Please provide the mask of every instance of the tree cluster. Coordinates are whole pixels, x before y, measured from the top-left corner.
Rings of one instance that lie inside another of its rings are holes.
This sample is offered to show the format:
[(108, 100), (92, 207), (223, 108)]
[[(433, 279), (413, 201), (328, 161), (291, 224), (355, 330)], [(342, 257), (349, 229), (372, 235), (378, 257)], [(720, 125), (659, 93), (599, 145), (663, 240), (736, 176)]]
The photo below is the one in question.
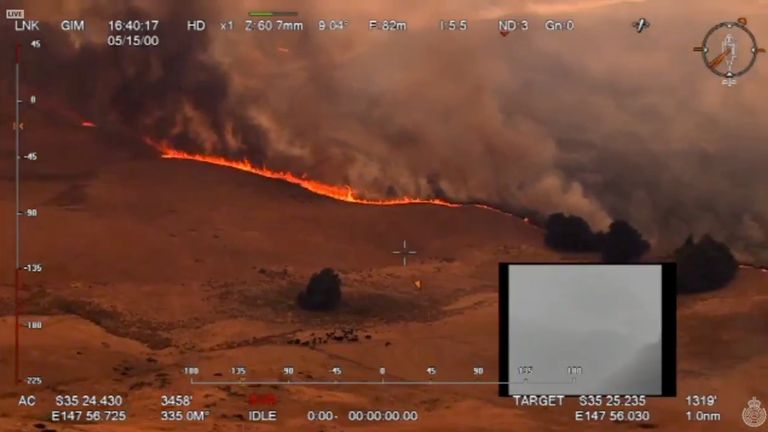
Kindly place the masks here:
[(586, 221), (582, 217), (560, 213), (556, 213), (549, 216), (546, 223), (546, 231), (545, 244), (554, 249), (569, 252), (600, 252), (604, 262), (613, 263), (633, 262), (649, 251), (650, 245), (635, 228), (625, 221), (617, 220), (611, 223), (607, 232), (594, 232)]
[[(586, 221), (578, 216), (555, 213), (547, 218), (545, 243), (553, 249), (569, 252), (599, 252), (604, 263), (626, 263), (636, 261), (650, 250), (650, 246), (638, 230), (625, 221), (617, 220), (612, 223), (607, 232), (594, 232)], [(697, 243), (691, 236), (674, 252), (674, 258), (677, 264), (677, 274), (678, 292), (683, 293), (693, 293), (711, 291), (724, 287), (734, 278), (738, 269), (738, 263), (727, 245), (714, 239), (708, 235), (704, 235)]]
[(332, 310), (338, 307), (341, 301), (341, 280), (338, 274), (332, 268), (325, 268), (312, 276), (305, 290), (300, 292), (297, 297), (297, 303), (302, 309), (316, 311), (325, 311)]
[(677, 263), (677, 270), (678, 292), (685, 293), (693, 293), (711, 291), (723, 287), (734, 278), (738, 269), (738, 263), (728, 247), (723, 243), (713, 239), (710, 235), (705, 235), (696, 243), (691, 236), (675, 251), (675, 259)]

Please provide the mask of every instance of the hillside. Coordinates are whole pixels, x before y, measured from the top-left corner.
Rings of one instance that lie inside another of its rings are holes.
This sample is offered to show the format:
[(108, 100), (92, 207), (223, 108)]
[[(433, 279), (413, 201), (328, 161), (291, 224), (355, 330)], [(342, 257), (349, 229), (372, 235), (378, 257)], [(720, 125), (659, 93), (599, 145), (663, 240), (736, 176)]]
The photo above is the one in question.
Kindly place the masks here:
[[(290, 365), (300, 372), (298, 379), (334, 379), (328, 369), (343, 366), (345, 379), (372, 379), (384, 365), (390, 377), (424, 380), (424, 368), (437, 365), (441, 379), (465, 379), (473, 367), (483, 366), (488, 377), (497, 377), (497, 262), (570, 260), (543, 247), (543, 232), (514, 217), (473, 207), (452, 208), (430, 205), (379, 206), (348, 204), (323, 197), (281, 181), (190, 161), (164, 160), (135, 142), (127, 148), (111, 139), (110, 130), (64, 127), (57, 134), (34, 136), (44, 160), (29, 169), (24, 186), (24, 202), (40, 209), (41, 217), (24, 225), (24, 257), (45, 263), (45, 272), (27, 278), (24, 295), (24, 313), (42, 317), (46, 329), (23, 339), (23, 370), (45, 372), (45, 383), (38, 392), (49, 407), (56, 393), (126, 394), (130, 421), (107, 429), (111, 431), (169, 431), (159, 420), (161, 394), (194, 394), (193, 407), (215, 413), (205, 424), (185, 424), (183, 430), (238, 431), (249, 393), (275, 393), (283, 430), (323, 431), (404, 430), (519, 430), (606, 430), (603, 423), (572, 425), (574, 401), (564, 410), (520, 409), (495, 397), (496, 386), (456, 387), (347, 387), (291, 386), (271, 388), (230, 385), (191, 385), (180, 369), (193, 365), (201, 369), (200, 380), (238, 380), (228, 373), (233, 366), (245, 365), (251, 380), (279, 380), (282, 367)], [(724, 424), (685, 424), (683, 400), (654, 400), (651, 426), (659, 430), (716, 430), (740, 424), (740, 412), (748, 399), (766, 390), (756, 385), (768, 362), (768, 274), (744, 269), (725, 291), (680, 300), (680, 395), (719, 392)], [(333, 315), (296, 311), (294, 297), (313, 273), (328, 265), (340, 271), (344, 284), (344, 304)], [(419, 409), (419, 423), (310, 423), (305, 420), (308, 409)], [(30, 430), (47, 415), (40, 409), (16, 409), (16, 392), (4, 391), (0, 397), (0, 430)], [(3, 272), (0, 362), (4, 382), (10, 382), (12, 333), (10, 272)], [(13, 203), (9, 178), (2, 180), (1, 224), (12, 227)], [(340, 327), (358, 336), (357, 341), (333, 340), (309, 344)], [(3, 235), (0, 262), (12, 269), (12, 236)], [(417, 252), (405, 267), (393, 252), (405, 241)], [(101, 426), (55, 427), (56, 431), (106, 430)], [(274, 426), (253, 426), (245, 430), (276, 430)]]

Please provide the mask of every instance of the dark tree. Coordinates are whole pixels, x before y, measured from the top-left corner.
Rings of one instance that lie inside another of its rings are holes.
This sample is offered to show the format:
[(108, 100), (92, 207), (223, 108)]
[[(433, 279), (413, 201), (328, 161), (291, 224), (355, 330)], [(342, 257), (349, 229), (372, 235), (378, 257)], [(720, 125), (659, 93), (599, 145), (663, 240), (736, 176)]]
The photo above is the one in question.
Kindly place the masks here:
[(596, 251), (599, 250), (601, 236), (595, 234), (585, 220), (579, 216), (566, 215), (562, 213), (555, 213), (548, 217), (545, 228), (547, 232), (545, 239), (546, 245), (554, 249), (563, 251), (580, 252)]
[(718, 289), (724, 286), (734, 278), (738, 268), (738, 263), (727, 246), (723, 243), (715, 240), (708, 235), (704, 235), (697, 244), (690, 235), (685, 243), (675, 251), (675, 257), (677, 264), (678, 291), (682, 293), (690, 293), (710, 291)]
[(338, 274), (332, 268), (326, 268), (317, 273), (313, 274), (305, 291), (298, 292), (297, 301), (300, 307), (307, 310), (331, 310), (336, 308), (339, 304), (341, 300), (341, 280)]
[(634, 261), (638, 259), (649, 250), (650, 245), (635, 228), (625, 221), (618, 220), (611, 223), (608, 233), (604, 237), (602, 248), (602, 258), (605, 263), (625, 263)]

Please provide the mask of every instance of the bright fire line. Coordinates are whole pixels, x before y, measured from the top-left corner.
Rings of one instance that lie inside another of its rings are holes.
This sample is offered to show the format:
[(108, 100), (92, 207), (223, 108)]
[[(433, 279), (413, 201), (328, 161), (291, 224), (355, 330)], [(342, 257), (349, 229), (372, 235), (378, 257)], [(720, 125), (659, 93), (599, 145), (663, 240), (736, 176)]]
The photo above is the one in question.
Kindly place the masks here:
[(345, 202), (369, 205), (394, 205), (417, 204), (429, 204), (450, 207), (462, 207), (467, 205), (501, 211), (487, 206), (476, 204), (461, 204), (449, 202), (441, 199), (430, 199), (403, 197), (388, 199), (370, 199), (361, 197), (349, 186), (332, 185), (302, 177), (297, 176), (290, 172), (282, 171), (276, 171), (263, 167), (254, 166), (249, 160), (231, 160), (220, 156), (191, 153), (171, 148), (167, 146), (152, 144), (161, 152), (161, 158), (191, 160), (232, 168), (269, 178), (282, 180), (299, 186), (314, 193)]
[[(368, 205), (385, 205), (430, 204), (454, 208), (461, 207), (475, 207), (500, 213), (510, 216), (518, 216), (493, 207), (481, 204), (466, 204), (454, 203), (439, 199), (430, 199), (403, 197), (390, 199), (368, 199), (359, 197), (350, 186), (331, 185), (302, 177), (298, 177), (292, 173), (283, 171), (274, 171), (264, 167), (257, 167), (247, 160), (231, 160), (220, 156), (191, 153), (171, 148), (167, 145), (157, 143), (151, 140), (147, 139), (148, 144), (157, 149), (160, 153), (162, 158), (173, 159), (189, 160), (227, 167), (247, 172), (269, 178), (282, 180), (299, 186), (314, 193), (345, 202)], [(740, 262), (739, 267), (758, 270), (768, 274), (768, 267)], [(523, 222), (537, 228), (541, 228), (531, 224), (529, 218), (522, 218)]]

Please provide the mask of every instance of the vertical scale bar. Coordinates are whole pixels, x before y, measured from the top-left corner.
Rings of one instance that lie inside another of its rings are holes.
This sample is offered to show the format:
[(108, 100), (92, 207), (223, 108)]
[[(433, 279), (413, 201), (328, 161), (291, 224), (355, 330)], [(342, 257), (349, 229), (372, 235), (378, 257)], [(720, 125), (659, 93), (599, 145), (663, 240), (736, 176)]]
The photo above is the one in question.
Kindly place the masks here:
[(20, 219), (21, 215), (20, 194), (20, 131), (21, 127), (20, 118), (20, 88), (19, 81), (21, 49), (21, 45), (17, 43), (15, 51), (15, 158), (15, 196), (16, 206), (15, 232), (16, 236), (15, 243), (15, 287), (14, 294), (15, 316), (15, 326), (14, 333), (15, 349), (14, 374), (15, 384), (20, 383), (20, 314), (21, 269), (20, 254)]

